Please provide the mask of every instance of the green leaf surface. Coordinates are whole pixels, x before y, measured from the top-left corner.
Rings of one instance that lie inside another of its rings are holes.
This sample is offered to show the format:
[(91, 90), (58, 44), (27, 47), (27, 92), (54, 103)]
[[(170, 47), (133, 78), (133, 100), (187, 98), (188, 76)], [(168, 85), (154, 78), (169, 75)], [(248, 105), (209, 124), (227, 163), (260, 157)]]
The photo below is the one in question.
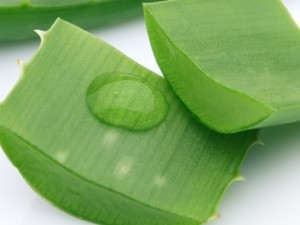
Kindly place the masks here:
[(253, 0), (249, 1), (235, 0), (226, 1), (212, 0), (192, 0), (176, 1), (145, 4), (145, 14), (149, 35), (156, 58), (164, 74), (172, 87), (184, 103), (198, 118), (202, 122), (217, 131), (227, 133), (256, 128), (287, 123), (300, 120), (300, 31), (282, 4), (280, 0)]
[[(81, 218), (98, 223), (120, 225), (199, 225), (214, 217), (217, 205), (227, 187), (240, 177), (239, 168), (248, 149), (256, 139), (257, 131), (250, 131), (227, 135), (214, 132), (197, 122), (166, 83), (163, 78), (144, 68), (102, 41), (77, 27), (59, 19), (48, 32), (41, 33), (42, 43), (37, 53), (30, 63), (23, 66), (23, 74), (17, 85), (0, 107), (0, 141), (4, 151), (31, 186), (43, 196), (62, 209)], [(105, 109), (111, 110), (116, 119), (111, 121), (109, 115), (105, 114)]]
[(72, 22), (79, 26), (86, 28), (91, 28), (100, 26), (104, 26), (121, 21), (127, 20), (142, 14), (141, 6), (142, 0), (92, 0), (32, 0), (28, 1), (20, 0), (0, 0), (0, 41), (17, 40), (35, 37), (32, 31), (36, 29), (44, 30), (49, 28), (58, 16)]

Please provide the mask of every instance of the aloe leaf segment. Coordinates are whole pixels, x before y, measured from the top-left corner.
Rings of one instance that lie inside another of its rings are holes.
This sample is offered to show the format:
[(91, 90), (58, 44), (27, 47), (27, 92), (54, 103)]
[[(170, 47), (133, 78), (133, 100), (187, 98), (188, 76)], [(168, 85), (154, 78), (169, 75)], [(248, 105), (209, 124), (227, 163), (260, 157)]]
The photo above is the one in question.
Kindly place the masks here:
[(146, 4), (144, 8), (147, 26), (154, 53), (163, 73), (177, 94), (188, 108), (193, 112), (202, 123), (220, 132), (227, 133), (250, 129), (287, 123), (300, 120), (300, 81), (299, 77), (300, 67), (300, 30), (279, 0), (261, 0), (245, 1), (235, 0), (229, 1), (207, 0), (187, 0), (185, 1), (174, 1)]
[[(30, 63), (24, 65), (22, 77), (15, 88), (0, 106), (0, 143), (7, 155), (27, 181), (37, 192), (62, 209), (78, 217), (101, 224), (124, 225), (172, 225), (176, 224), (199, 225), (214, 217), (217, 212), (216, 208), (227, 187), (240, 176), (239, 168), (251, 144), (256, 140), (257, 132), (251, 131), (228, 135), (214, 132), (197, 122), (166, 83), (163, 78), (146, 69), (102, 41), (77, 27), (59, 19), (48, 32), (40, 32), (42, 39), (40, 48)], [(113, 114), (114, 118), (109, 117), (105, 110)]]

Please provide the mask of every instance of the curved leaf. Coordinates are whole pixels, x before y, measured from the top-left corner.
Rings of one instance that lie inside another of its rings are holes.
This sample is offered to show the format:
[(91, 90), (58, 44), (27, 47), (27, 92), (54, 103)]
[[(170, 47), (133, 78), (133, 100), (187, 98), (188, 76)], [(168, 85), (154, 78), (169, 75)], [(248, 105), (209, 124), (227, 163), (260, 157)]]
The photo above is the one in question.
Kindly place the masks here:
[(298, 75), (300, 71), (300, 32), (281, 2), (277, 0), (257, 0), (249, 1), (233, 0), (229, 1), (207, 0), (187, 0), (156, 3), (145, 5), (145, 15), (150, 38), (156, 58), (165, 76), (175, 91), (189, 109), (197, 116), (200, 121), (219, 132), (228, 133), (249, 129), (287, 123), (300, 120), (300, 80)]
[[(0, 142), (6, 154), (33, 188), (60, 208), (79, 217), (98, 223), (122, 225), (172, 225), (176, 224), (197, 225), (206, 221), (216, 214), (216, 206), (229, 184), (239, 178), (239, 167), (249, 147), (256, 139), (256, 130), (232, 135), (224, 135), (212, 131), (197, 122), (162, 78), (139, 65), (97, 38), (74, 26), (58, 19), (51, 29), (42, 35), (42, 43), (36, 55), (30, 63), (24, 66), (22, 78), (16, 87), (0, 107)], [(142, 130), (143, 121), (136, 120), (139, 129), (135, 130), (123, 123), (119, 126), (120, 120), (105, 122), (106, 114), (99, 119), (97, 112), (102, 113), (103, 107), (111, 109), (126, 108), (132, 111), (121, 110), (113, 115), (130, 122), (135, 111), (141, 108), (141, 112), (153, 104), (157, 105), (166, 104), (166, 107), (151, 111), (152, 116), (141, 117), (154, 123), (150, 128), (148, 123)], [(120, 81), (124, 74), (131, 87), (114, 85), (107, 89), (107, 99), (104, 92), (97, 92), (103, 83)], [(135, 82), (143, 80), (143, 85), (149, 84), (152, 89), (146, 93), (146, 86), (132, 85), (131, 80)], [(155, 98), (151, 99), (151, 93), (156, 93)], [(89, 105), (102, 103), (94, 108)], [(153, 116), (158, 116), (159, 121), (153, 120)], [(126, 96), (123, 102), (119, 101)], [(113, 107), (108, 106), (109, 102)]]

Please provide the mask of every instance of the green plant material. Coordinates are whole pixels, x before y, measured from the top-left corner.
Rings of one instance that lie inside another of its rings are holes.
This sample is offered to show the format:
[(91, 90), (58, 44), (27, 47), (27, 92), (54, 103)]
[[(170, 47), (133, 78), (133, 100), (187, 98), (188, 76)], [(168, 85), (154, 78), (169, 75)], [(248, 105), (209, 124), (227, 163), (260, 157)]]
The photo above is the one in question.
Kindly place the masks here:
[(33, 0), (28, 1), (20, 0), (0, 0), (0, 41), (11, 40), (16, 40), (34, 37), (33, 32), (34, 29), (48, 29), (50, 25), (54, 22), (57, 17), (61, 17), (74, 23), (79, 26), (86, 28), (92, 28), (98, 26), (102, 26), (136, 17), (136, 16), (141, 15), (142, 10), (141, 7), (142, 0), (93, 0), (95, 1), (83, 0)]
[(228, 133), (249, 129), (287, 123), (300, 120), (300, 34), (299, 29), (291, 18), (287, 11), (279, 0), (253, 0), (249, 1), (233, 0), (229, 1), (209, 0), (185, 0), (146, 4), (144, 9), (149, 35), (156, 58), (164, 74), (174, 90), (184, 103), (197, 117), (203, 123), (219, 132)]
[[(46, 198), (62, 209), (81, 218), (98, 223), (121, 225), (173, 225), (177, 224), (198, 225), (213, 217), (216, 212), (216, 206), (229, 184), (240, 177), (239, 168), (248, 148), (256, 139), (256, 130), (232, 135), (225, 135), (213, 132), (197, 122), (162, 78), (139, 65), (105, 43), (81, 29), (59, 19), (48, 32), (40, 32), (42, 40), (41, 46), (31, 62), (23, 66), (23, 74), (16, 87), (0, 107), (0, 141), (6, 154), (33, 188)], [(119, 109), (120, 113), (112, 112), (117, 120), (109, 121), (105, 116), (98, 119), (97, 108), (101, 114), (102, 104), (104, 109)], [(144, 110), (146, 114), (153, 111), (153, 116), (140, 116), (149, 125), (143, 129), (136, 129), (132, 124), (135, 119), (139, 128), (141, 124), (137, 115)], [(129, 125), (119, 126), (120, 118), (127, 121)], [(112, 85), (106, 88), (107, 96), (102, 92), (107, 84)], [(157, 112), (157, 106), (162, 107)], [(137, 106), (136, 101), (142, 106)]]

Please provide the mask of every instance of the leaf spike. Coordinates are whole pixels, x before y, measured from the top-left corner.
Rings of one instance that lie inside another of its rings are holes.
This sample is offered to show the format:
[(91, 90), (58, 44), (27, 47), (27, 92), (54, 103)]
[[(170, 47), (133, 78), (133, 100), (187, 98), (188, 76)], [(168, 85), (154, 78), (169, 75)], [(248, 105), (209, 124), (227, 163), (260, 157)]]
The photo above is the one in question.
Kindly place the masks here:
[(21, 69), (24, 64), (24, 61), (20, 59), (19, 60), (18, 58), (17, 63), (20, 67)]
[(19, 59), (18, 58), (17, 63), (21, 71), (21, 75), (22, 74), (24, 70), (24, 66), (25, 64), (23, 60)]
[(210, 222), (214, 220), (219, 219), (221, 218), (221, 214), (220, 213), (216, 213), (210, 217), (207, 221), (208, 222)]
[(245, 181), (246, 179), (244, 176), (240, 175), (236, 176), (233, 180), (233, 182), (240, 181)]
[(43, 38), (46, 32), (41, 30), (34, 30), (34, 32), (38, 34), (41, 39)]

